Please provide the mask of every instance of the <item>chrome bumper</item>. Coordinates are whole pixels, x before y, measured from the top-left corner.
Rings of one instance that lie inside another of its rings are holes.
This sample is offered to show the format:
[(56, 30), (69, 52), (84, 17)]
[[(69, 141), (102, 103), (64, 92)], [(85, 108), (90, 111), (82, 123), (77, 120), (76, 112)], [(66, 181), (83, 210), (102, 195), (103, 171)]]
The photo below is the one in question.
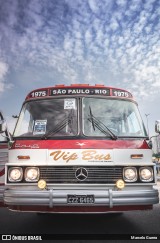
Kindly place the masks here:
[(3, 203), (4, 201), (4, 196), (5, 186), (0, 186), (0, 203)]
[[(4, 193), (4, 200), (5, 204), (10, 205), (37, 206), (47, 206), (51, 208), (54, 206), (107, 206), (111, 208), (115, 206), (143, 205), (150, 205), (157, 204), (159, 201), (158, 190), (154, 189), (145, 190), (115, 191), (111, 189), (101, 190), (67, 190), (69, 189), (59, 190), (61, 189), (51, 190), (53, 189), (40, 191), (41, 190), (27, 190), (7, 189)], [(67, 203), (67, 195), (94, 195), (95, 201), (91, 204), (84, 203), (74, 204)]]

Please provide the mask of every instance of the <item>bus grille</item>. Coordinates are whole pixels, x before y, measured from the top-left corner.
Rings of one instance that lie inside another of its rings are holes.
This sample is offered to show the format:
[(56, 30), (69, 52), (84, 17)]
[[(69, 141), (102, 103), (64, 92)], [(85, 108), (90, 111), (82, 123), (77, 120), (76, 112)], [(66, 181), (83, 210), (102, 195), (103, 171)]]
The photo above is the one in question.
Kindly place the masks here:
[[(40, 169), (40, 179), (44, 179), (47, 183), (56, 183), (54, 184), (62, 183), (66, 184), (79, 183), (87, 184), (106, 183), (115, 183), (118, 179), (122, 179), (122, 173), (123, 169), (122, 167), (114, 166), (63, 166), (41, 166)], [(79, 169), (80, 172), (81, 168), (84, 168), (87, 172), (87, 178), (84, 179), (82, 175), (82, 178), (81, 176), (77, 178), (76, 175), (76, 171)]]

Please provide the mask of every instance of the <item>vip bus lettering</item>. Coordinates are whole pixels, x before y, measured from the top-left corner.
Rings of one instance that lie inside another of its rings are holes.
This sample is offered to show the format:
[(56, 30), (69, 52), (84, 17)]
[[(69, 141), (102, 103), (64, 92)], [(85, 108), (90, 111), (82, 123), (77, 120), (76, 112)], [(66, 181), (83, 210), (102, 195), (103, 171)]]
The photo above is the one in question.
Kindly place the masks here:
[[(103, 161), (101, 160), (106, 161), (111, 160), (111, 158), (110, 154), (105, 154), (105, 155), (101, 153), (99, 153), (95, 150), (86, 150), (88, 151), (83, 151), (81, 154), (81, 159), (84, 160), (88, 161), (92, 160), (97, 161)], [(55, 151), (51, 153), (50, 152), (50, 157), (51, 155), (54, 161), (59, 161), (61, 159), (67, 162), (77, 160), (79, 158), (77, 153), (73, 152), (75, 153), (69, 152), (65, 152), (60, 150), (56, 150), (58, 151)]]
[(63, 159), (64, 161), (69, 162), (71, 160), (76, 160), (78, 157), (76, 153), (64, 152), (60, 150), (61, 151), (56, 151), (51, 153), (50, 156), (53, 156), (53, 160), (58, 161), (59, 159)]
[(107, 155), (102, 154), (98, 154), (97, 151), (93, 150), (88, 150), (90, 151), (83, 151), (82, 154), (82, 160), (95, 160), (99, 161), (104, 160), (104, 161), (106, 160), (110, 160), (111, 158), (110, 154), (105, 154)]

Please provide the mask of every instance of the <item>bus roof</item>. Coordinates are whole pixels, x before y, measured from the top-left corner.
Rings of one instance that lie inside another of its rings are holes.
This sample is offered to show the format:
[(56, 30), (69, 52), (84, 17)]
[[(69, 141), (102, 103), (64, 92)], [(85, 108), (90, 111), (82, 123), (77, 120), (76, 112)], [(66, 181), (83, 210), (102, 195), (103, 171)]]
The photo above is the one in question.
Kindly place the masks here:
[(38, 98), (50, 97), (61, 96), (59, 95), (68, 96), (74, 95), (76, 96), (80, 95), (82, 96), (86, 95), (95, 96), (105, 96), (110, 97), (108, 96), (122, 98), (133, 99), (133, 97), (131, 93), (126, 90), (118, 88), (110, 87), (98, 84), (94, 85), (84, 84), (72, 84), (70, 85), (57, 85), (50, 87), (40, 88), (32, 91), (27, 95), (26, 100)]

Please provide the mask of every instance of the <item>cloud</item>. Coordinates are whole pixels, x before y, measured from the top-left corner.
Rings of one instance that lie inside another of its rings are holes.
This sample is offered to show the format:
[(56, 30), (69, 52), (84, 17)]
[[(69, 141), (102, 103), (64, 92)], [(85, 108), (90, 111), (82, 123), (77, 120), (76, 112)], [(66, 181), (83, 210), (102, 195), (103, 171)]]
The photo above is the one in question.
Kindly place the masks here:
[(136, 0), (130, 3), (126, 0), (117, 0), (113, 1), (107, 0), (99, 0), (71, 1), (67, 0), (63, 1), (19, 1), (15, 0), (11, 5), (9, 0), (5, 0), (2, 5), (0, 25), (0, 30), (2, 34), (0, 41), (1, 47), (0, 60), (4, 60), (0, 63), (0, 91), (3, 92), (5, 87), (9, 85), (5, 80), (7, 74), (10, 70), (10, 67), (17, 72), (25, 67), (29, 66), (38, 70), (43, 68), (52, 70), (52, 77), (59, 77), (57, 82), (64, 83), (83, 82), (101, 82), (108, 84), (111, 82), (116, 86), (129, 89), (137, 95), (139, 92), (147, 97), (152, 93), (158, 92), (160, 71), (159, 52), (160, 54), (159, 41), (160, 36), (159, 32), (160, 24), (158, 20), (160, 15), (160, 6), (159, 1), (150, 0), (146, 1)]
[(8, 64), (2, 61), (0, 61), (0, 92), (1, 94), (4, 90), (12, 87), (12, 85), (10, 84), (5, 85), (5, 78), (8, 72), (9, 66), (8, 68)]

